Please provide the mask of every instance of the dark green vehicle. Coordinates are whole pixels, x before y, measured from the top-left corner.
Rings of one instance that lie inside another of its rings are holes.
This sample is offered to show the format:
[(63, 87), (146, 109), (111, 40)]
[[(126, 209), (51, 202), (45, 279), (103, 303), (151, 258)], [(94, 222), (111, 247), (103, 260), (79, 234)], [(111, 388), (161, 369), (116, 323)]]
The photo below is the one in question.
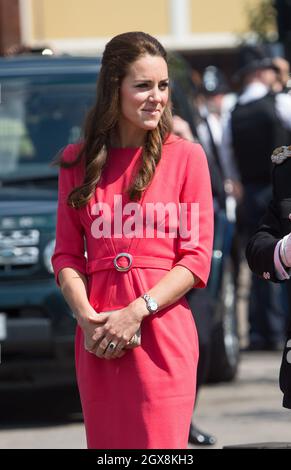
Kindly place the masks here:
[(21, 383), (69, 383), (74, 381), (73, 343), (75, 322), (68, 307), (55, 283), (50, 259), (54, 249), (57, 199), (58, 168), (49, 165), (53, 157), (64, 146), (77, 140), (80, 134), (80, 124), (92, 102), (99, 65), (96, 59), (47, 57), (37, 56), (24, 56), (0, 60), (1, 94), (0, 119), (0, 329), (1, 355), (0, 378), (1, 387)]
[[(65, 385), (75, 382), (74, 365), (74, 337), (75, 321), (55, 282), (50, 259), (54, 249), (57, 199), (58, 168), (50, 165), (53, 157), (63, 147), (79, 139), (81, 131), (80, 126), (88, 109), (93, 103), (98, 72), (100, 64), (96, 58), (61, 56), (46, 57), (29, 55), (0, 59), (1, 102), (0, 109), (0, 343), (1, 347), (0, 388), (14, 386), (20, 383)], [(228, 306), (219, 301), (214, 317), (215, 330), (219, 329), (219, 336), (215, 336), (215, 358), (221, 357), (221, 377), (229, 380), (235, 376), (238, 359), (238, 344), (235, 319), (235, 298), (232, 288), (231, 270), (222, 276), (223, 251), (225, 247), (224, 227), (216, 236), (219, 247), (215, 250), (210, 294), (215, 299), (228, 299)], [(226, 287), (232, 295), (225, 296)], [(226, 275), (229, 283), (225, 286)]]

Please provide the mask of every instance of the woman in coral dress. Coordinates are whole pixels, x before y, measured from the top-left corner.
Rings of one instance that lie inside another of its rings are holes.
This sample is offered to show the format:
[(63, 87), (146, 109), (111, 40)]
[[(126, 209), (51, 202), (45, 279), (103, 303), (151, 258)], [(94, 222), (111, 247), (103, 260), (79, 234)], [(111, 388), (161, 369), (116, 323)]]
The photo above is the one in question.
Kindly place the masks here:
[(201, 147), (172, 135), (167, 60), (165, 51), (156, 39), (144, 33), (134, 32), (118, 35), (107, 44), (103, 57), (97, 91), (97, 100), (87, 119), (83, 142), (65, 147), (61, 161), (56, 246), (52, 261), (56, 279), (77, 320), (76, 341), (76, 370), (89, 448), (115, 449), (186, 448), (195, 397), (196, 372), (198, 359), (198, 343), (195, 325), (184, 295), (191, 288), (204, 288), (209, 274), (213, 233), (212, 197), (207, 162)]

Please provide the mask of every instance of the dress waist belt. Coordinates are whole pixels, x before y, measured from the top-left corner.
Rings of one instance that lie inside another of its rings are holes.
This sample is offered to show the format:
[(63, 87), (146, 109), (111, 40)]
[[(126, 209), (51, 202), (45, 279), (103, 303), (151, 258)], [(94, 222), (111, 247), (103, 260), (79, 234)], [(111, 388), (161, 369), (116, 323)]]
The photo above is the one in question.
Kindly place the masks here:
[(127, 272), (133, 268), (153, 268), (165, 270), (171, 270), (174, 264), (175, 260), (173, 259), (153, 257), (148, 256), (132, 255), (128, 253), (119, 253), (117, 256), (106, 257), (90, 261), (87, 262), (87, 275), (97, 271), (107, 270), (114, 269), (121, 272)]

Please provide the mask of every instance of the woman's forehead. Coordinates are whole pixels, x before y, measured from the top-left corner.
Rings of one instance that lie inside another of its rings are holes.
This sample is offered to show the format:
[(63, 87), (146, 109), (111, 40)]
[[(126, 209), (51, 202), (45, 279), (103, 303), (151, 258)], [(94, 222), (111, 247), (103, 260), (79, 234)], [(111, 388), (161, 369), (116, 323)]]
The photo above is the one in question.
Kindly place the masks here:
[(168, 75), (168, 67), (166, 62), (163, 57), (159, 56), (153, 56), (149, 54), (142, 56), (135, 61), (129, 66), (127, 75), (131, 78), (136, 79), (151, 80), (153, 76), (160, 75), (163, 79), (167, 79)]

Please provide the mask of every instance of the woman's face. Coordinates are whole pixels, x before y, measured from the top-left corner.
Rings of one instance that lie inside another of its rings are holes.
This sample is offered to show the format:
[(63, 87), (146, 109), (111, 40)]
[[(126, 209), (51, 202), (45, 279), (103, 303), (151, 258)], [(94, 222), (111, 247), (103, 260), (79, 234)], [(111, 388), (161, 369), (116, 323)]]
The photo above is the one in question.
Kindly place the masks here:
[(146, 54), (130, 65), (128, 72), (122, 82), (120, 95), (121, 113), (119, 123), (123, 129), (129, 128), (138, 130), (142, 129), (147, 131), (156, 128), (168, 101), (169, 93), (168, 88), (169, 84), (168, 69), (166, 62), (162, 57)]

